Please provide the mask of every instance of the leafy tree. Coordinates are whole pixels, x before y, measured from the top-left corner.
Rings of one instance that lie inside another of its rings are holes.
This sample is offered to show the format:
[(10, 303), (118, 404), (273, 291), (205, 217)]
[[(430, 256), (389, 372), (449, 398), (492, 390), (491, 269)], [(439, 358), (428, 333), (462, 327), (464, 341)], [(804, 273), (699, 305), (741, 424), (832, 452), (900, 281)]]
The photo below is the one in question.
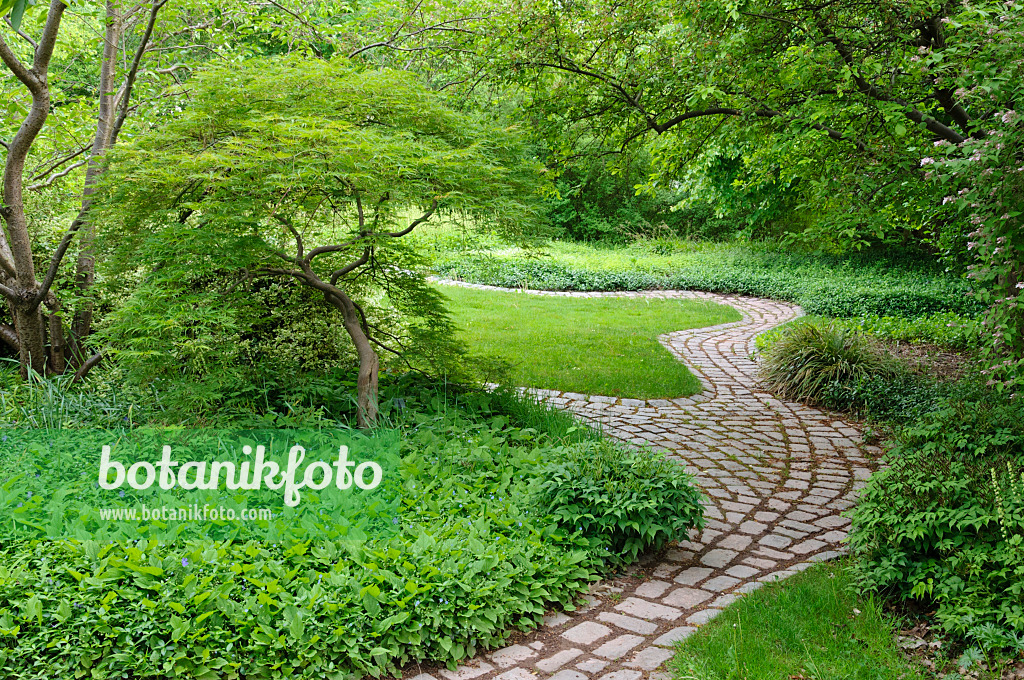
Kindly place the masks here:
[[(960, 97), (950, 79), (934, 72), (938, 64), (966, 64), (975, 43), (964, 27), (980, 11), (1019, 12), (1017, 4), (978, 0), (964, 4), (923, 0), (878, 3), (859, 0), (806, 4), (802, 0), (738, 2), (731, 1), (593, 0), (558, 4), (521, 0), (503, 15), (504, 25), (481, 52), (508, 82), (529, 85), (534, 104), (555, 133), (570, 138), (595, 138), (610, 146), (623, 146), (657, 135), (662, 164), (658, 180), (680, 180), (692, 161), (721, 155), (744, 158), (751, 186), (801, 179), (805, 200), (829, 207), (828, 216), (861, 226), (849, 235), (848, 244), (861, 243), (864, 235), (891, 230), (903, 217), (917, 227), (940, 211), (935, 195), (923, 185), (919, 161), (928, 156), (933, 140), (956, 144), (984, 135), (985, 105)], [(564, 130), (582, 128), (590, 132), (565, 135)], [(985, 81), (983, 72), (973, 72), (978, 85)]]
[[(5, 24), (17, 42), (11, 45), (0, 31), (0, 56), (19, 88), (6, 93), (10, 98), (1, 134), (0, 144), (5, 149), (2, 215), (4, 228), (0, 232), (0, 292), (7, 302), (14, 325), (0, 323), (0, 339), (19, 352), (23, 375), (28, 369), (60, 373), (71, 367), (81, 376), (99, 361), (99, 354), (86, 359), (84, 342), (92, 327), (92, 303), (87, 297), (80, 299), (67, 337), (64, 298), (87, 293), (94, 280), (95, 258), (92, 245), (96, 226), (90, 214), (94, 191), (102, 169), (102, 156), (116, 143), (130, 114), (140, 105), (133, 97), (144, 62), (171, 46), (181, 34), (173, 31), (154, 37), (157, 22), (169, 0), (158, 0), (130, 6), (115, 0), (76, 3), (74, 16), (66, 3), (53, 0), (42, 14), (31, 11), (27, 0), (10, 0), (0, 4), (0, 14), (10, 11)], [(79, 206), (52, 246), (33, 227), (25, 192), (44, 191), (70, 175), (80, 182), (77, 197)], [(65, 282), (63, 296), (56, 293), (64, 262), (76, 236), (80, 237), (73, 282)], [(173, 75), (181, 64), (161, 69), (155, 63), (149, 76)], [(93, 30), (100, 36), (97, 55), (91, 42), (81, 37)], [(63, 64), (57, 48), (69, 49)], [(56, 111), (57, 124), (44, 128)], [(35, 39), (25, 31), (39, 33)]]
[(440, 213), (513, 234), (537, 221), (537, 207), (530, 202), (540, 178), (537, 166), (524, 157), (524, 147), (514, 128), (500, 128), (454, 110), (407, 72), (356, 69), (347, 60), (317, 61), (290, 57), (219, 65), (199, 73), (190, 83), (191, 103), (182, 114), (117, 152), (105, 200), (105, 214), (121, 225), (113, 234), (120, 245), (122, 258), (147, 266), (150, 277), (173, 277), (194, 287), (229, 277), (244, 281), (269, 276), (290, 278), (316, 291), (338, 313), (358, 355), (358, 401), (360, 426), (375, 422), (379, 347), (401, 354), (405, 339), (392, 328), (375, 326), (367, 303), (384, 293), (404, 314), (442, 321), (439, 294), (426, 285), (415, 255), (401, 238)]

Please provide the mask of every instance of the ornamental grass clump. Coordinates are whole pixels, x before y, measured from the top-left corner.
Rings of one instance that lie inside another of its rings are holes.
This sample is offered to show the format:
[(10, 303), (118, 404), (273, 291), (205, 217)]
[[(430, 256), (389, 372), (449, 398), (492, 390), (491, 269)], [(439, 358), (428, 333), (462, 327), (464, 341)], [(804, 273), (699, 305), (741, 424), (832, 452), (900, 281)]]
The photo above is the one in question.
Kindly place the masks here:
[(849, 385), (873, 375), (893, 375), (896, 371), (894, 362), (872, 341), (854, 330), (838, 327), (831, 322), (811, 323), (807, 322), (792, 325), (772, 344), (763, 351), (760, 373), (763, 384), (783, 399), (813, 403), (820, 403), (829, 389), (835, 386)]

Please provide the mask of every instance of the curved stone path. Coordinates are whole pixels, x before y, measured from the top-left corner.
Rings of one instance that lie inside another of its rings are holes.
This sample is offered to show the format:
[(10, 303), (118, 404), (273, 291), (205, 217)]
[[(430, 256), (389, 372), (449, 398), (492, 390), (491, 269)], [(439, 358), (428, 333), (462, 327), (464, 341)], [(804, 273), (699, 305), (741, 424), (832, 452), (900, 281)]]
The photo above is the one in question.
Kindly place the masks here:
[[(650, 578), (623, 578), (594, 586), (586, 607), (570, 616), (559, 612), (546, 617), (544, 626), (504, 649), (480, 655), (454, 671), (438, 670), (418, 675), (412, 680), (642, 680), (664, 680), (668, 675), (660, 668), (673, 654), (672, 645), (715, 616), (724, 606), (768, 581), (784, 578), (816, 562), (840, 555), (849, 520), (841, 516), (873, 469), (872, 461), (881, 451), (862, 444), (858, 428), (828, 413), (796, 403), (783, 402), (758, 387), (752, 354), (756, 335), (802, 314), (798, 307), (779, 301), (684, 291), (654, 291), (635, 293), (566, 293), (529, 291), (533, 294), (703, 299), (732, 306), (742, 314), (742, 321), (666, 334), (659, 340), (701, 380), (705, 390), (689, 398), (640, 400), (534, 390), (539, 397), (601, 426), (607, 435), (627, 442), (662, 449), (689, 470), (710, 500), (706, 506), (707, 527), (644, 567)], [(506, 289), (444, 281), (448, 284), (491, 290)]]

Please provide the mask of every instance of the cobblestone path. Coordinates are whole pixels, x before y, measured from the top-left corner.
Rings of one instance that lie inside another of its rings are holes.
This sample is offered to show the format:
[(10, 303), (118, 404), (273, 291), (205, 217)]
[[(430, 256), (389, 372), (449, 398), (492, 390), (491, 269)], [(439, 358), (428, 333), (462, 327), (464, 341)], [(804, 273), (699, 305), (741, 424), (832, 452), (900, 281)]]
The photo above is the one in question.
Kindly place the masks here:
[[(659, 340), (701, 380), (705, 390), (689, 398), (640, 400), (534, 390), (542, 399), (601, 425), (608, 436), (661, 449), (692, 473), (710, 501), (706, 508), (707, 528), (645, 567), (650, 579), (624, 578), (594, 586), (587, 607), (570, 615), (558, 613), (546, 617), (544, 626), (504, 649), (478, 656), (455, 671), (441, 670), (419, 674), (412, 680), (528, 680), (536, 678), (558, 680), (665, 680), (663, 665), (673, 654), (672, 645), (711, 619), (726, 605), (768, 581), (784, 578), (816, 562), (838, 556), (850, 521), (838, 514), (853, 505), (852, 498), (870, 474), (877, 449), (861, 444), (859, 430), (831, 414), (799, 404), (783, 402), (758, 388), (752, 352), (756, 335), (800, 315), (799, 307), (771, 300), (683, 291), (654, 291), (638, 293), (539, 293), (535, 294), (592, 296), (614, 295), (704, 299), (733, 306), (744, 316), (739, 322), (670, 333)], [(502, 290), (471, 284), (473, 288)]]

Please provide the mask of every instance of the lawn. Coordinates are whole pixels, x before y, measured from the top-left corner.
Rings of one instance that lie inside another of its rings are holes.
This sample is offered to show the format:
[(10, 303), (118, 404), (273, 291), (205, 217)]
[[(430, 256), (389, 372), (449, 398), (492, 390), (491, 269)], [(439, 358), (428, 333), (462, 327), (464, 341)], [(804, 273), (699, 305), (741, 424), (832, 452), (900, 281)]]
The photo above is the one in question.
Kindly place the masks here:
[(555, 297), (448, 287), (443, 289), (456, 322), (463, 330), (463, 336), (473, 354), (498, 358), (511, 364), (509, 379), (516, 385), (630, 398), (672, 398), (691, 395), (701, 390), (699, 381), (656, 338), (671, 331), (702, 327), (741, 320), (741, 315), (729, 306), (694, 300)]
[(853, 591), (851, 579), (842, 563), (830, 563), (813, 567), (782, 582), (770, 584), (733, 604), (714, 620), (680, 643), (672, 667), (674, 680), (775, 680), (787, 678), (813, 680), (843, 679), (858, 680), (914, 679), (927, 677), (922, 669), (914, 668), (901, 655), (894, 641), (892, 624), (874, 600), (861, 598)]

